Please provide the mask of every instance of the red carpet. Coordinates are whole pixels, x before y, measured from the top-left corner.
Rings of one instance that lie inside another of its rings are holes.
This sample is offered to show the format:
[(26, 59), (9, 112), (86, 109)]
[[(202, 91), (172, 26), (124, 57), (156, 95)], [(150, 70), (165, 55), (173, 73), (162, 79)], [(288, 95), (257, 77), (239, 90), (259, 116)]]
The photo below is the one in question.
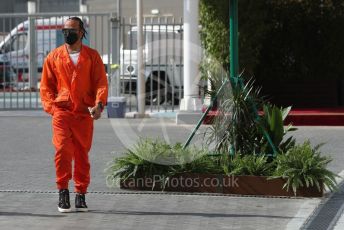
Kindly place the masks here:
[(286, 119), (286, 124), (291, 123), (296, 126), (344, 126), (344, 108), (312, 108), (308, 109), (292, 109), (292, 111), (291, 111)]
[[(296, 126), (344, 126), (344, 108), (304, 108), (300, 109), (292, 109), (285, 121), (285, 125), (291, 123)], [(217, 114), (217, 111), (210, 111), (203, 123), (206, 124), (211, 124), (212, 121)]]

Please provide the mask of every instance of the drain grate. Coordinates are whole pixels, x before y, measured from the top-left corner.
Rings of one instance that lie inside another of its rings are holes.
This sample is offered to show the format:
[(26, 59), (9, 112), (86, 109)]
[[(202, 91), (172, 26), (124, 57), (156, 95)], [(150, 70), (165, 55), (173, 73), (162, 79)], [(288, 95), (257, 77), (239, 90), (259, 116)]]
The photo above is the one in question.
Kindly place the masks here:
[(331, 195), (330, 197), (320, 203), (320, 204), (310, 217), (304, 224), (301, 229), (306, 230), (328, 230), (333, 229), (334, 226), (338, 220), (343, 211), (344, 205), (343, 207), (344, 201), (344, 183), (343, 183), (339, 186), (339, 190)]
[[(189, 196), (207, 196), (228, 197), (243, 197), (264, 198), (287, 199), (305, 199), (301, 197), (295, 197), (273, 196), (264, 196), (258, 195), (260, 196), (248, 195), (229, 194), (213, 193), (189, 193), (175, 192), (147, 191), (89, 191), (88, 194), (110, 195), (135, 195), (139, 194), (144, 195), (164, 195), (168, 196), (169, 195), (184, 196), (188, 195)], [(56, 191), (50, 191), (30, 190), (0, 190), (0, 193), (17, 193), (48, 194), (58, 194), (58, 192)]]

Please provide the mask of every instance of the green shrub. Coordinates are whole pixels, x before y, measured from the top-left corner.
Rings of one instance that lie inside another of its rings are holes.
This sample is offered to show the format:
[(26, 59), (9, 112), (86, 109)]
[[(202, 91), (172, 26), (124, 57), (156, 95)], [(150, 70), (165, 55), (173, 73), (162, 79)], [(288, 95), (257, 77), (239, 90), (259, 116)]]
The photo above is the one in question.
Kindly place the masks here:
[[(342, 0), (328, 0), (324, 1), (306, 0), (299, 1), (293, 0), (239, 0), (238, 5), (239, 29), (239, 61), (241, 68), (244, 68), (248, 76), (254, 76), (261, 81), (268, 80), (274, 81), (280, 79), (322, 79), (326, 78), (343, 79), (344, 66), (342, 64), (344, 57), (344, 33), (342, 29), (344, 25), (344, 5)], [(221, 64), (226, 71), (229, 67), (229, 0), (200, 0), (200, 7), (201, 41), (207, 58), (211, 57)]]
[[(128, 149), (124, 156), (115, 158), (109, 163), (109, 167), (106, 170), (107, 175), (106, 179), (108, 187), (113, 187), (120, 181), (124, 181), (130, 178), (145, 177), (151, 177), (154, 179), (154, 175), (158, 175), (165, 180), (167, 180), (172, 176), (179, 173), (189, 172), (190, 173), (210, 173), (214, 174), (218, 173), (223, 174), (226, 166), (221, 155), (209, 155), (208, 150), (204, 150), (191, 147), (184, 149), (180, 143), (174, 145), (170, 145), (163, 141), (147, 139), (142, 139), (132, 150)], [(156, 184), (154, 180), (152, 184)]]
[[(107, 185), (111, 187), (122, 181), (133, 178), (137, 178), (148, 177), (153, 179), (153, 187), (159, 182), (164, 186), (172, 176), (181, 173), (196, 173), (215, 174), (238, 175), (244, 175), (267, 176), (271, 179), (276, 178), (282, 178), (286, 180), (283, 188), (287, 190), (292, 189), (295, 194), (300, 187), (307, 187), (316, 186), (319, 191), (323, 189), (323, 185), (327, 186), (332, 192), (337, 186), (335, 179), (336, 175), (325, 167), (332, 161), (329, 157), (321, 156), (319, 149), (320, 145), (312, 149), (309, 140), (301, 145), (296, 145), (291, 148), (285, 153), (279, 154), (271, 163), (266, 155), (244, 154), (237, 154), (232, 160), (226, 151), (215, 154), (209, 154), (209, 150), (198, 149), (194, 147), (183, 149), (181, 144), (170, 145), (163, 141), (147, 139), (143, 139), (131, 150), (127, 150), (124, 156), (113, 159), (106, 170), (107, 176)], [(159, 176), (158, 181), (154, 181), (155, 176)]]
[(332, 161), (330, 157), (321, 156), (319, 151), (320, 145), (313, 148), (308, 140), (301, 145), (297, 145), (290, 149), (284, 154), (279, 154), (275, 160), (276, 166), (276, 170), (271, 178), (283, 178), (287, 180), (283, 188), (288, 190), (291, 188), (295, 194), (300, 187), (304, 187), (316, 186), (319, 191), (323, 190), (322, 184), (328, 187), (332, 191), (337, 188), (335, 178), (337, 175), (325, 168)]
[[(205, 51), (206, 56), (203, 64), (207, 64), (206, 72), (214, 68), (224, 68), (227, 72), (229, 69), (229, 48), (228, 44), (229, 38), (228, 21), (229, 23), (228, 9), (229, 5), (228, 1), (221, 1), (222, 4), (218, 4), (214, 1), (200, 0), (200, 23), (202, 26), (200, 32), (200, 34), (202, 45)], [(203, 74), (208, 75), (204, 71)], [(211, 66), (216, 65), (213, 67)]]
[(271, 176), (273, 171), (273, 164), (268, 162), (268, 158), (264, 155), (250, 155), (246, 154), (248, 155), (239, 155), (234, 158), (231, 162), (230, 167), (232, 170), (230, 171), (230, 175), (246, 175), (265, 176)]

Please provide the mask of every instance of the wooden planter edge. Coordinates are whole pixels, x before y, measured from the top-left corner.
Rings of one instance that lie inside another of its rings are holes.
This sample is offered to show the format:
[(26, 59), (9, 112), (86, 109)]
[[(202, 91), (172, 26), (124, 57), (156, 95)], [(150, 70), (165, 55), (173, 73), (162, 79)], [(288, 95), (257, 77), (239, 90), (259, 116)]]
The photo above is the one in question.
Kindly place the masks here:
[(243, 176), (206, 174), (190, 173), (176, 175), (170, 178), (164, 188), (161, 182), (155, 177), (156, 181), (153, 189), (153, 178), (145, 177), (132, 178), (125, 181), (121, 181), (120, 186), (121, 189), (137, 190), (156, 191), (180, 192), (195, 193), (216, 193), (225, 194), (248, 195), (295, 197), (293, 196), (302, 197), (323, 197), (323, 188), (320, 192), (315, 186), (311, 187), (302, 187), (298, 189), (296, 195), (295, 195), (291, 189), (287, 190), (282, 188), (285, 183), (285, 180), (281, 178), (273, 179), (269, 179), (265, 176)]

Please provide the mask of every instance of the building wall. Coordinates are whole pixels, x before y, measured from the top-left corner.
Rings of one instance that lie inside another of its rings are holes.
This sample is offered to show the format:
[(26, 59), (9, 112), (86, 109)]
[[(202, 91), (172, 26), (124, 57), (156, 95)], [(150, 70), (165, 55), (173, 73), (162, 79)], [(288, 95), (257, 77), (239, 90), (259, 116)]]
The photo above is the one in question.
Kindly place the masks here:
[(40, 0), (39, 3), (39, 12), (79, 12), (79, 0)]
[[(27, 12), (27, 0), (0, 0), (1, 1), (0, 14), (3, 13), (22, 13)], [(0, 19), (0, 33), (1, 37), (2, 37), (6, 36), (9, 31), (16, 25), (20, 22), (24, 20), (16, 18), (18, 19), (12, 18), (14, 19), (5, 18), (7, 19), (1, 18)]]
[[(37, 4), (37, 12), (79, 12), (79, 0), (36, 0)], [(0, 13), (27, 13), (27, 0), (0, 0)], [(25, 19), (21, 18), (13, 19), (9, 20), (9, 19), (0, 18), (0, 34), (3, 35), (7, 33), (17, 24)]]
[[(157, 9), (161, 12), (158, 16), (164, 17), (168, 16), (169, 17), (173, 17), (177, 19), (181, 18), (183, 15), (183, 0), (142, 0), (143, 4), (143, 12), (144, 16), (151, 16), (151, 9)], [(85, 0), (85, 2), (88, 7), (88, 12), (117, 12), (116, 5), (117, 7), (117, 0)], [(136, 0), (121, 0), (122, 6), (121, 13), (123, 17), (128, 18), (136, 16)]]
[[(79, 11), (79, 0), (36, 0), (38, 8), (37, 9), (38, 12), (72, 12)], [(0, 14), (1, 13), (26, 13), (27, 11), (27, 0), (1, 0)]]
[(1, 0), (0, 14), (1, 13), (22, 13), (27, 11), (27, 0)]

